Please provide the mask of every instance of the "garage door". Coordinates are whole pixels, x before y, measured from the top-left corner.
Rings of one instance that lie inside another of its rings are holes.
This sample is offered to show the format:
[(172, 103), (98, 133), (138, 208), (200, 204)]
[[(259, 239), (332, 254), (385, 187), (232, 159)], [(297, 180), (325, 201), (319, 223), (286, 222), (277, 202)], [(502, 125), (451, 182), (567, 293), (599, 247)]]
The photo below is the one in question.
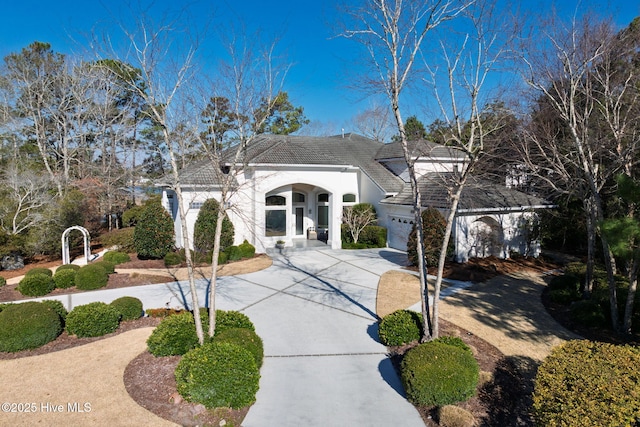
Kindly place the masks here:
[(413, 218), (397, 216), (389, 216), (387, 224), (389, 224), (388, 233), (388, 241), (389, 247), (405, 251), (407, 250), (407, 240), (413, 226)]

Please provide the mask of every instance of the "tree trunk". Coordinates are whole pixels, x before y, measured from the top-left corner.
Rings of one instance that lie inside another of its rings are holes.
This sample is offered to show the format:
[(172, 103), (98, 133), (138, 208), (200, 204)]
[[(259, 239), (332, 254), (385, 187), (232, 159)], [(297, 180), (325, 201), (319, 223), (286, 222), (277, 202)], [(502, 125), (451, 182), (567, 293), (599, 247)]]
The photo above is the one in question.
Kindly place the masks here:
[(635, 256), (629, 267), (629, 286), (624, 315), (623, 324), (623, 333), (627, 334), (631, 334), (632, 330), (632, 318), (634, 310), (635, 296), (637, 288), (637, 277), (640, 266), (640, 261), (637, 256)]
[(225, 215), (224, 204), (226, 202), (225, 197), (222, 197), (220, 203), (217, 214), (215, 234), (214, 237), (214, 245), (212, 257), (212, 271), (210, 281), (210, 285), (208, 301), (209, 311), (209, 325), (208, 336), (213, 337), (215, 333), (216, 321), (216, 306), (215, 301), (216, 295), (217, 277), (218, 259), (220, 252), (220, 244), (223, 220)]
[(583, 296), (584, 299), (589, 299), (593, 288), (593, 277), (595, 253), (595, 249), (596, 231), (593, 213), (592, 202), (591, 198), (587, 197), (584, 201), (585, 216), (587, 228), (587, 259), (585, 279), (584, 284), (581, 284)]

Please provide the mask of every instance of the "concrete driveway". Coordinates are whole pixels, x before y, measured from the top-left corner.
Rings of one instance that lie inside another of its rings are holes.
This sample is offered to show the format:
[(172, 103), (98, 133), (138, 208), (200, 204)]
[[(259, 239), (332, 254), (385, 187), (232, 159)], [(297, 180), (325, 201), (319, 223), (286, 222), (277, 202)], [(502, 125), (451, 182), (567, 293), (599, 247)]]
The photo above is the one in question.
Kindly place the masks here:
[[(250, 410), (243, 424), (247, 427), (275, 426), (340, 426), (347, 425), (386, 426), (390, 425), (425, 426), (419, 414), (405, 399), (401, 383), (386, 355), (386, 348), (378, 342), (375, 308), (378, 281), (381, 273), (404, 266), (406, 257), (404, 253), (388, 249), (354, 251), (330, 250), (296, 252), (273, 256), (273, 266), (259, 272), (219, 278), (216, 299), (217, 309), (242, 311), (250, 317), (264, 342), (265, 355), (257, 401)], [(162, 307), (182, 307), (191, 301), (188, 285), (181, 282), (92, 292), (58, 297), (68, 308), (93, 301), (109, 302), (123, 295), (133, 296), (142, 300), (145, 308)], [(202, 306), (208, 284), (202, 280), (197, 288)]]

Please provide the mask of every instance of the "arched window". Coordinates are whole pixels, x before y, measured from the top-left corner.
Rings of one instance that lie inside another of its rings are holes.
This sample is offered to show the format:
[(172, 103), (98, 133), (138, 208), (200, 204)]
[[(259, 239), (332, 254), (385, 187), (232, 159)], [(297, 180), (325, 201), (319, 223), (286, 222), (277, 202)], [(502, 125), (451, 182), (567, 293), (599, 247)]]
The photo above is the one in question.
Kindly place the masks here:
[(322, 193), (318, 194), (318, 202), (322, 202), (327, 203), (329, 202), (329, 194), (327, 193)]
[(349, 193), (343, 195), (343, 200), (342, 198), (343, 203), (355, 203), (356, 201), (356, 195), (354, 194)]
[(295, 203), (304, 203), (305, 201), (305, 195), (301, 193), (295, 192), (292, 195), (292, 202)]
[(265, 205), (268, 206), (285, 206), (286, 204), (286, 198), (282, 196), (274, 195), (272, 196), (267, 196), (265, 199)]

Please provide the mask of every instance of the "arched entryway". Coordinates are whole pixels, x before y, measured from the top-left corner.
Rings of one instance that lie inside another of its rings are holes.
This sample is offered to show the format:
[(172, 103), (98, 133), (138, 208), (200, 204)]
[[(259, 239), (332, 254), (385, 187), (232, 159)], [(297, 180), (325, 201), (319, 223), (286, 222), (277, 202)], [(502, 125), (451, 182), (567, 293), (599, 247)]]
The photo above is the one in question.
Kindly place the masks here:
[(84, 240), (84, 244), (85, 264), (88, 264), (89, 259), (90, 255), (90, 238), (89, 233), (87, 229), (81, 226), (73, 226), (68, 228), (63, 232), (61, 240), (62, 240), (62, 264), (70, 264), (69, 243), (69, 233), (74, 230), (78, 230), (83, 234)]
[(504, 238), (502, 228), (498, 222), (493, 218), (485, 216), (478, 219), (472, 223), (469, 234), (471, 246), (469, 257), (501, 256)]

